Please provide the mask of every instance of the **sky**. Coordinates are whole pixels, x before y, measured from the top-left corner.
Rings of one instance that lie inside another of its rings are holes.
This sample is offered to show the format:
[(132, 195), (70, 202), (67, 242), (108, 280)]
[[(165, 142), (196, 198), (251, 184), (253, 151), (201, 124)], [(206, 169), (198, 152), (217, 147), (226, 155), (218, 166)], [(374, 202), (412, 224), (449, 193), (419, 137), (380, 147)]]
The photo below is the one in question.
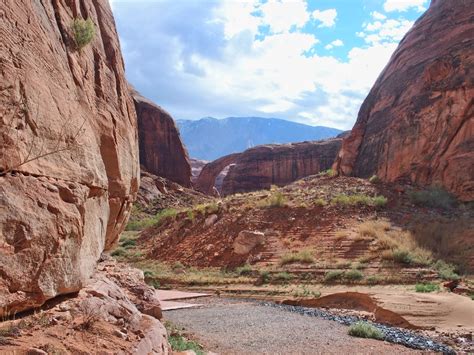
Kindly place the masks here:
[(138, 91), (164, 108), (176, 119), (198, 119), (202, 117), (256, 116), (280, 118), (312, 125), (321, 125), (344, 129), (352, 128), (361, 104), (400, 41), (416, 20), (429, 7), (429, 0), (110, 0), (119, 34), (128, 80)]

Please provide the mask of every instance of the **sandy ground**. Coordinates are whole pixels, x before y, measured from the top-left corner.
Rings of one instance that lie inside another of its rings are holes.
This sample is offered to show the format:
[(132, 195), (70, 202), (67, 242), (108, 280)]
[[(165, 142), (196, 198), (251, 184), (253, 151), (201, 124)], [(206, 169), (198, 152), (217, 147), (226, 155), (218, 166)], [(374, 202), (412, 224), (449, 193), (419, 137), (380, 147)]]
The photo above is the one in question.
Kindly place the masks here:
[(278, 309), (261, 306), (255, 303), (227, 299), (207, 298), (203, 307), (194, 309), (178, 310), (164, 312), (165, 319), (185, 328), (190, 334), (208, 350), (222, 354), (330, 354), (387, 354), (420, 353), (411, 349), (378, 340), (354, 338), (347, 334), (348, 328), (335, 322), (313, 317), (308, 317)]

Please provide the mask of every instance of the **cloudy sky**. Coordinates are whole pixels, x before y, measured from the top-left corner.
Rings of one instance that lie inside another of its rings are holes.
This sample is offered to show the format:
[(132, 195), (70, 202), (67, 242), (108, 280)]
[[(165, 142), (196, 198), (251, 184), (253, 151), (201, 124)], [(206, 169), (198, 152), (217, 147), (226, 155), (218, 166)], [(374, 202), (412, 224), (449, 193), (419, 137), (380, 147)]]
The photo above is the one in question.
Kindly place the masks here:
[(165, 0), (110, 0), (116, 19), (129, 80), (141, 93), (167, 109), (177, 119), (195, 119), (207, 116), (221, 118), (231, 116), (251, 116), (276, 117), (316, 125), (324, 125), (344, 129), (352, 128), (360, 105), (400, 40), (429, 5), (429, 0)]

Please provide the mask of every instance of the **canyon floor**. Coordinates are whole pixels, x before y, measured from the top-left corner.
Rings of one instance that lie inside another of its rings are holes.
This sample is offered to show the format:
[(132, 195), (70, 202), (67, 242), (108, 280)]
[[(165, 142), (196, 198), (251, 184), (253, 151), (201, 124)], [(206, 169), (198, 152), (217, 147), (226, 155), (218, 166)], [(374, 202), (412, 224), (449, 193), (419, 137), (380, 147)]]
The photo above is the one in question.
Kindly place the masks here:
[[(317, 309), (326, 308), (341, 315), (352, 315), (362, 319), (408, 329), (458, 350), (473, 351), (472, 334), (474, 330), (474, 281), (473, 210), (472, 205), (459, 203), (439, 188), (420, 190), (408, 184), (383, 184), (373, 180), (331, 176), (330, 171), (303, 179), (284, 187), (216, 198), (200, 195), (187, 189), (170, 185), (158, 198), (137, 206), (128, 231), (123, 233), (118, 248), (111, 253), (114, 257), (144, 270), (146, 281), (157, 288), (203, 291), (223, 297), (279, 302), (295, 306), (308, 306)], [(201, 309), (166, 312), (165, 316), (182, 325), (211, 350), (221, 346), (225, 351), (258, 351), (250, 345), (236, 350), (224, 334), (216, 333), (211, 326), (222, 310), (239, 309), (252, 319), (248, 324), (264, 324), (268, 311), (278, 318), (280, 309), (265, 309), (261, 312), (259, 306), (231, 301), (219, 301), (213, 306), (207, 305)], [(286, 338), (282, 333), (285, 327), (265, 330), (262, 334), (249, 332), (250, 327), (238, 336), (255, 335), (255, 345), (267, 334), (280, 334), (283, 343), (294, 337), (290, 329)], [(242, 327), (241, 320), (237, 316), (232, 323), (218, 325), (232, 329)], [(377, 352), (391, 351), (390, 345), (377, 341)], [(347, 336), (347, 326), (344, 335), (338, 338), (350, 344), (359, 341)], [(369, 353), (372, 345), (371, 339), (361, 351)], [(257, 307), (255, 315), (247, 307)], [(304, 352), (302, 348), (294, 348), (295, 352)], [(337, 323), (335, 333), (341, 331)], [(262, 315), (258, 320), (251, 317)], [(304, 319), (300, 325), (310, 320)]]

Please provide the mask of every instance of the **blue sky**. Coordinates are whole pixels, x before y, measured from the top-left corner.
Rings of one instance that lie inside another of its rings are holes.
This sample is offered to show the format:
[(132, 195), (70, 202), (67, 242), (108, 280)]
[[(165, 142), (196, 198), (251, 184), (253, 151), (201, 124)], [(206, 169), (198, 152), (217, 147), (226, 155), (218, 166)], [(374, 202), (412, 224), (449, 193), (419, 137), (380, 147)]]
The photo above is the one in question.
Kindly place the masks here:
[(251, 116), (276, 117), (314, 125), (324, 125), (349, 130), (355, 121), (360, 105), (401, 39), (430, 4), (428, 0), (220, 0), (110, 0), (115, 16), (125, 61), (128, 80), (143, 94), (165, 108), (177, 119), (195, 119), (207, 116), (221, 118), (231, 116)]

